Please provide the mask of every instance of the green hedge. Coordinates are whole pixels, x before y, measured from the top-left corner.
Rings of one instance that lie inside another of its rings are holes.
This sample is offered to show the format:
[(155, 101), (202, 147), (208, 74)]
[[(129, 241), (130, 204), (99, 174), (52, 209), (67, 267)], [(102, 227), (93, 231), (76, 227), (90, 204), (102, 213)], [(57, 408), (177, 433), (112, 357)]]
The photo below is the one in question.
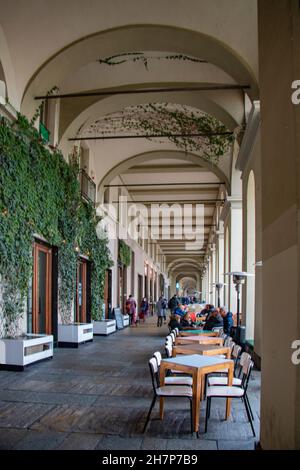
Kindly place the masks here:
[(11, 123), (2, 117), (0, 124), (0, 270), (2, 290), (2, 328), (1, 335), (16, 335), (17, 322), (22, 317), (30, 279), (32, 275), (32, 252), (33, 234), (37, 233), (47, 239), (49, 243), (58, 247), (59, 291), (60, 313), (64, 322), (70, 321), (76, 285), (76, 274), (78, 258), (78, 248), (81, 253), (88, 255), (92, 263), (92, 318), (101, 317), (101, 309), (105, 271), (112, 264), (106, 239), (99, 239), (96, 234), (96, 227), (99, 221), (93, 206), (81, 199), (77, 165), (69, 165), (57, 149), (52, 152), (44, 145), (36, 129), (32, 127), (24, 116), (18, 115), (17, 121)]

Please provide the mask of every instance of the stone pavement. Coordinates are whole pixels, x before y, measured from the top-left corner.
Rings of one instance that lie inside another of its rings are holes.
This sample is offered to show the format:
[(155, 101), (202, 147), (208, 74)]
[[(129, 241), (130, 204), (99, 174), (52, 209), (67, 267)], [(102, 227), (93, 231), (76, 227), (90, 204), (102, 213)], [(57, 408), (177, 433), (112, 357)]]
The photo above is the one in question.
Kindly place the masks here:
[(198, 439), (190, 434), (189, 401), (184, 399), (176, 399), (166, 400), (164, 421), (160, 421), (158, 415), (158, 402), (152, 413), (152, 419), (145, 434), (141, 433), (152, 397), (150, 377), (147, 361), (155, 350), (163, 352), (164, 338), (168, 331), (166, 325), (158, 329), (151, 317), (146, 323), (135, 328), (127, 328), (108, 337), (95, 337), (93, 343), (88, 343), (77, 349), (56, 349), (53, 360), (30, 366), (23, 372), (0, 371), (0, 449), (72, 449), (133, 450), (137, 449), (154, 450), (209, 450), (254, 449), (254, 442), (259, 440), (260, 380), (260, 372), (254, 371), (249, 388), (249, 397), (255, 417), (255, 425), (257, 436), (254, 440), (241, 400), (233, 400), (231, 419), (224, 422), (225, 401), (221, 399), (213, 400), (207, 435), (203, 433), (204, 425), (205, 403), (201, 404), (200, 435)]

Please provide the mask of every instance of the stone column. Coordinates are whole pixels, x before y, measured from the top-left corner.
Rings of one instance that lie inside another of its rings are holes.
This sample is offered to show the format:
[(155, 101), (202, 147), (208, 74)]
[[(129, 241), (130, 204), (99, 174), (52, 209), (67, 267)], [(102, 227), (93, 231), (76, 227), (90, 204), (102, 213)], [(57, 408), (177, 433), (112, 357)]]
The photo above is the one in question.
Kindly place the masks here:
[[(228, 196), (221, 213), (220, 217), (224, 223), (224, 228), (228, 227), (229, 231), (229, 271), (242, 271), (242, 216), (243, 218), (242, 209), (242, 200), (240, 196)], [(237, 310), (237, 299), (235, 287), (232, 280), (232, 276), (224, 276), (224, 281), (228, 284), (229, 298), (229, 303), (228, 307), (234, 314)]]
[(300, 104), (293, 104), (291, 98), (293, 81), (300, 80), (300, 11), (299, 2), (295, 0), (258, 0), (258, 7), (260, 91), (261, 107), (262, 216), (262, 258), (263, 318), (261, 416), (261, 445), (263, 449), (300, 449), (300, 366), (292, 362), (292, 342), (300, 339), (300, 256)]

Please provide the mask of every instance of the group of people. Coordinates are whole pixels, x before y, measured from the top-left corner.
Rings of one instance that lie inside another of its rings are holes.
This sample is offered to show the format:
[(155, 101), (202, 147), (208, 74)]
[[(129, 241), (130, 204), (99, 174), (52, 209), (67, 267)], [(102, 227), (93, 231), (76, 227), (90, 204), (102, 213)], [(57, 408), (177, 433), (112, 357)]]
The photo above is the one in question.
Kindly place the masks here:
[(150, 309), (149, 303), (146, 297), (143, 298), (138, 313), (137, 307), (137, 303), (133, 296), (129, 295), (128, 299), (126, 301), (125, 306), (126, 312), (129, 316), (130, 320), (130, 325), (133, 326), (137, 326), (139, 321), (140, 320), (144, 322), (149, 313), (149, 307)]
[[(139, 310), (138, 310), (136, 301), (131, 294), (126, 301), (125, 307), (126, 311), (130, 318), (130, 326), (138, 326), (139, 321), (145, 322), (150, 312), (150, 304), (145, 296), (140, 303)], [(166, 299), (162, 296), (160, 296), (156, 304), (157, 324), (158, 327), (162, 326), (163, 322), (166, 323), (167, 317), (167, 311), (168, 303)]]
[[(233, 320), (233, 314), (224, 306), (216, 308), (212, 304), (207, 304), (204, 309), (200, 312), (201, 317), (205, 316), (205, 322), (203, 328), (205, 330), (210, 331), (214, 328), (218, 327), (222, 327), (225, 334), (230, 334), (230, 331), (234, 323)], [(177, 296), (173, 296), (170, 300), (169, 304), (171, 312), (171, 316), (169, 326), (172, 330), (177, 327), (180, 330), (197, 328), (196, 315), (186, 311), (186, 307), (178, 302)]]
[[(195, 313), (189, 312), (187, 305), (180, 304), (178, 298), (175, 294), (169, 301), (161, 294), (156, 304), (157, 327), (161, 327), (167, 320), (167, 309), (170, 309), (171, 315), (169, 323), (169, 327), (172, 329), (177, 328), (180, 330), (197, 328), (197, 317)], [(211, 304), (206, 304), (204, 309), (200, 313), (201, 317), (205, 316), (204, 330), (211, 330), (217, 327), (223, 327), (224, 333), (229, 334), (233, 324), (233, 317), (232, 312), (228, 311), (225, 306), (216, 308)], [(145, 296), (142, 300), (138, 312), (137, 303), (133, 296), (130, 294), (126, 302), (126, 312), (130, 317), (130, 326), (137, 326), (139, 321), (145, 322), (146, 319), (149, 314), (150, 304)]]

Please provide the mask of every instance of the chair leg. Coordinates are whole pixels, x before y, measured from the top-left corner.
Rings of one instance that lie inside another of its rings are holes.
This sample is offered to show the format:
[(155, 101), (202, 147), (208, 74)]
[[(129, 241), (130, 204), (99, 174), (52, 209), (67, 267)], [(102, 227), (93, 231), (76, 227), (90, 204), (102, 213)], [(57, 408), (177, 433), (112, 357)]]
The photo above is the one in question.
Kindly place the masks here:
[(249, 399), (246, 393), (245, 394), (245, 398), (247, 402), (248, 408), (249, 409), (252, 420), (253, 421), (254, 421), (254, 417), (250, 404)]
[(189, 398), (190, 406), (190, 414), (191, 428), (191, 432), (193, 435), (193, 407), (192, 398)]
[(253, 424), (251, 417), (250, 412), (248, 408), (247, 400), (246, 400), (244, 396), (243, 398), (243, 402), (244, 402), (247, 415), (249, 422), (251, 426), (252, 432), (254, 437), (256, 436)]
[(210, 412), (210, 409), (211, 399), (209, 396), (207, 399), (206, 411), (205, 424), (205, 433), (207, 432), (208, 420)]
[(150, 406), (146, 421), (143, 429), (143, 434), (146, 430), (147, 426), (150, 419), (151, 413), (156, 401), (156, 396), (154, 396)]

